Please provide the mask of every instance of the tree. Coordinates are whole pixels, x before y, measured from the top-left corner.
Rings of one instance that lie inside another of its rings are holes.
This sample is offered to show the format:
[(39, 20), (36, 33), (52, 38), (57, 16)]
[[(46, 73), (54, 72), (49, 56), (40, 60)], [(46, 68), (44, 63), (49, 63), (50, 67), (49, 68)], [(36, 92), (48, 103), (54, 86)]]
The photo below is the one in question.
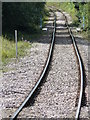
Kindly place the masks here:
[(22, 2), (8, 2), (4, 3), (3, 1), (2, 8), (2, 26), (3, 30), (2, 30), (4, 34), (4, 31), (14, 31), (16, 29), (25, 31), (29, 30), (27, 31), (32, 31), (38, 28), (40, 23), (40, 16), (42, 16), (43, 18), (44, 10), (45, 3), (31, 2), (26, 3)]

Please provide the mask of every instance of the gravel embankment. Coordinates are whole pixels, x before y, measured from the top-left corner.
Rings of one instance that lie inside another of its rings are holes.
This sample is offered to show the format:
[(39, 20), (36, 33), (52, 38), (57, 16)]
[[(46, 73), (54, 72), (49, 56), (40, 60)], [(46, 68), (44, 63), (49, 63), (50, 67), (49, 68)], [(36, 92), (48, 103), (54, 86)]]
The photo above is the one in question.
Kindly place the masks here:
[(66, 27), (65, 26), (65, 22), (64, 18), (62, 14), (58, 12), (56, 12), (57, 16), (57, 24), (56, 37), (55, 44), (52, 61), (50, 68), (50, 70), (45, 81), (43, 85), (41, 86), (40, 91), (34, 102), (32, 106), (29, 106), (25, 107), (19, 115), (18, 117), (27, 118), (71, 118), (75, 117), (75, 111), (76, 113), (75, 104), (76, 98), (78, 86), (78, 66), (76, 62), (76, 56), (75, 56), (71, 40)]
[(9, 115), (13, 115), (12, 114), (20, 105), (24, 100), (31, 90), (35, 84), (38, 78), (39, 77), (45, 63), (47, 57), (50, 44), (49, 44), (51, 40), (51, 34), (53, 30), (53, 22), (54, 18), (52, 12), (51, 15), (49, 22), (46, 25), (46, 27), (49, 29), (44, 33), (46, 34), (40, 37), (42, 38), (38, 39), (36, 38), (35, 42), (34, 40), (32, 46), (33, 47), (29, 50), (28, 51), (28, 56), (26, 56), (22, 58), (19, 59), (19, 62), (13, 63), (15, 62), (12, 62), (6, 66), (6, 70), (7, 69), (9, 68), (8, 72), (4, 72), (3, 74), (2, 81), (2, 88), (0, 90), (0, 99), (2, 100), (2, 104), (0, 104), (0, 106), (2, 113), (2, 117), (5, 118), (9, 117)]
[[(84, 89), (85, 97), (85, 98), (83, 102), (84, 103), (81, 108), (80, 118), (84, 119), (82, 118), (88, 118), (89, 120), (90, 116), (89, 114), (90, 110), (90, 100), (89, 95), (90, 97), (89, 93), (90, 83), (89, 85), (90, 81), (88, 76), (89, 74), (88, 67), (89, 69), (89, 64), (88, 59), (89, 61), (89, 55), (88, 57), (89, 53), (89, 45), (90, 47), (89, 41), (86, 40), (82, 38), (82, 37), (79, 32), (76, 32), (76, 28), (72, 28), (73, 34), (75, 38), (77, 44), (81, 57), (82, 58), (85, 69), (86, 78), (84, 84), (85, 88), (84, 86), (85, 91)], [(69, 14), (65, 13), (68, 19), (69, 23), (69, 25), (72, 21), (71, 20), (71, 16), (70, 18)]]
[(89, 84), (88, 74), (88, 42), (89, 41), (85, 40), (79, 36), (74, 37), (76, 38), (76, 40), (78, 47), (79, 50), (82, 58), (85, 69), (86, 78), (84, 83), (85, 85), (84, 89), (85, 87), (84, 93), (85, 91), (85, 96), (84, 103), (85, 103), (81, 108), (81, 112), (80, 117), (83, 118), (88, 118), (89, 116), (89, 112), (88, 114), (89, 110), (89, 103), (88, 105), (89, 101), (89, 98), (88, 100), (89, 94), (89, 90), (88, 92), (89, 86), (88, 82)]

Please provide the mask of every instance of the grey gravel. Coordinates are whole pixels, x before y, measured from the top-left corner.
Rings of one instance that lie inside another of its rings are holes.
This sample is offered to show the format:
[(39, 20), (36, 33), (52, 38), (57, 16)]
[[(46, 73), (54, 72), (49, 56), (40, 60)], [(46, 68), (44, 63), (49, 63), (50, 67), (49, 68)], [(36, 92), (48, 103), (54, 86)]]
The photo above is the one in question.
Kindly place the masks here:
[(89, 117), (90, 119), (89, 112), (89, 97), (88, 99), (89, 93), (89, 85), (88, 81), (89, 83), (88, 72), (88, 41), (83, 39), (79, 34), (78, 36), (76, 35), (75, 34), (76, 40), (78, 47), (79, 50), (84, 64), (86, 77), (86, 83), (85, 87), (86, 85), (85, 90), (86, 103), (84, 104), (87, 104), (82, 107), (81, 108), (81, 112), (80, 117), (83, 118), (88, 118)]
[[(85, 93), (86, 100), (84, 101), (85, 103), (85, 105), (81, 107), (80, 118), (85, 118), (89, 119), (90, 117), (89, 112), (90, 112), (89, 108), (90, 110), (90, 106), (89, 95), (90, 97), (89, 92), (89, 86), (90, 88), (89, 81), (90, 81), (88, 76), (89, 74), (88, 68), (89, 64), (88, 65), (89, 62), (88, 61), (89, 55), (88, 57), (89, 53), (88, 47), (89, 49), (88, 45), (89, 47), (89, 41), (85, 39), (83, 39), (82, 35), (78, 32), (76, 32), (76, 28), (71, 28), (73, 32), (73, 34), (75, 38), (77, 44), (81, 57), (82, 58), (85, 69), (86, 78)], [(71, 20), (71, 16), (70, 18), (69, 14), (65, 13), (68, 19), (69, 23), (69, 25), (72, 21)]]
[[(62, 14), (58, 12), (56, 12), (57, 16), (57, 20), (58, 19), (60, 19), (60, 21), (58, 20), (57, 23), (56, 38), (55, 43), (55, 47), (49, 73), (48, 74), (45, 83), (41, 86), (39, 94), (35, 99), (34, 104), (23, 109), (20, 113), (18, 117), (36, 118), (71, 118), (75, 117), (75, 111), (76, 113), (75, 104), (75, 99), (77, 94), (78, 82), (78, 66), (76, 63), (76, 57), (73, 48), (71, 40), (66, 27), (65, 26), (65, 22), (64, 18)], [(63, 29), (64, 28), (66, 29)]]

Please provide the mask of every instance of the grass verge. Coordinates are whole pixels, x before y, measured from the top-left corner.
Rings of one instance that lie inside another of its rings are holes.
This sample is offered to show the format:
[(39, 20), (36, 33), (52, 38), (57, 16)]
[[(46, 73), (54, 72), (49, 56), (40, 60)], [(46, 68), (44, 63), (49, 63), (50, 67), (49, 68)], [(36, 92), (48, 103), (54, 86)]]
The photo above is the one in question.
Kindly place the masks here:
[[(11, 58), (15, 58), (16, 56), (16, 46), (14, 41), (11, 41), (4, 37), (0, 37), (0, 39), (2, 39), (2, 60), (3, 65), (7, 64), (10, 60)], [(30, 42), (24, 41), (18, 41), (18, 45), (17, 43), (18, 49), (18, 57), (24, 56), (26, 53), (26, 49), (30, 48), (31, 46)], [(1, 40), (0, 40), (0, 41), (1, 41)]]
[[(23, 56), (26, 55), (26, 49), (30, 48), (31, 47), (31, 43), (33, 43), (36, 39), (40, 38), (43, 34), (45, 34), (39, 27), (36, 32), (35, 30), (33, 33), (28, 32), (30, 33), (27, 32), (27, 35), (25, 30), (24, 32), (24, 30), (20, 32), (19, 30), (18, 34), (18, 58)], [(3, 65), (6, 65), (11, 59), (12, 58), (16, 58), (16, 46), (14, 41), (14, 37), (13, 33), (12, 33), (8, 31), (4, 34), (4, 37), (0, 37), (1, 40), (2, 38), (2, 52), (1, 50), (2, 54), (2, 61)], [(42, 27), (44, 27), (46, 23), (44, 22), (47, 21), (48, 21), (49, 12), (47, 8), (45, 11), (46, 12), (42, 21), (43, 21), (42, 23)]]

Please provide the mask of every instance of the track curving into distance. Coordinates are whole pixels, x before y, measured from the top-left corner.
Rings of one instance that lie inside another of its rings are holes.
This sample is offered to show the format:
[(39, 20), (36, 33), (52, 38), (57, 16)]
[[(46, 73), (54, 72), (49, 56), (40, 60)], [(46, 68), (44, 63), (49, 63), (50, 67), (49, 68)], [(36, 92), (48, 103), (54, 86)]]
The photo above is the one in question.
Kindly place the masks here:
[[(56, 16), (54, 12), (55, 21), (54, 19), (54, 30), (52, 36), (51, 44), (50, 47), (49, 52), (46, 63), (45, 64), (44, 68), (41, 74), (39, 79), (38, 80), (36, 84), (30, 93), (21, 105), (17, 110), (12, 116), (10, 119), (10, 120), (14, 120), (18, 115), (23, 108), (32, 96), (42, 80), (48, 68), (50, 61), (53, 49), (55, 39), (56, 25)], [(56, 10), (62, 13), (65, 18), (65, 21), (67, 22), (65, 22), (68, 29), (68, 31), (72, 40), (73, 46), (78, 60), (80, 71), (80, 84), (81, 82), (80, 87), (80, 92), (78, 105), (76, 113), (75, 120), (78, 120), (79, 118), (81, 106), (83, 91), (83, 84), (84, 74), (83, 65), (80, 55), (78, 48), (76, 44), (75, 39), (72, 33), (71, 29), (68, 25), (67, 17), (65, 15), (62, 11), (55, 8)], [(53, 12), (52, 9), (51, 11)]]

